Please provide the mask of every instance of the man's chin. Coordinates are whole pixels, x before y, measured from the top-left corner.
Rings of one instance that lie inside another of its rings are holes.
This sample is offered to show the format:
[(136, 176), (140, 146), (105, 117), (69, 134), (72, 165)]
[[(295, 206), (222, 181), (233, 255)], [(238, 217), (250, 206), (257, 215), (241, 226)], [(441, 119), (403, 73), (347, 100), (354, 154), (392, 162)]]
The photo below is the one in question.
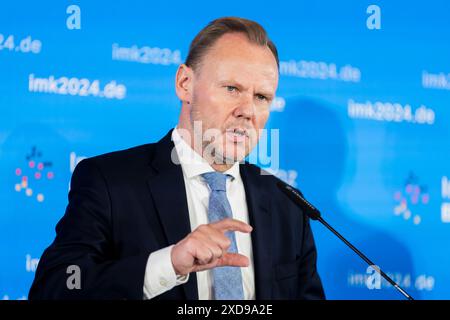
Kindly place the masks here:
[(231, 166), (236, 162), (240, 162), (244, 160), (248, 154), (248, 149), (243, 143), (242, 145), (234, 143), (220, 143), (220, 147), (216, 144), (211, 144), (206, 147), (203, 151), (205, 159), (211, 159), (207, 161), (211, 161), (218, 165), (227, 165)]
[(216, 161), (222, 162), (222, 164), (225, 164), (232, 165), (236, 162), (240, 162), (244, 160), (247, 155), (247, 154), (244, 150), (243, 152), (233, 153), (227, 153), (218, 157), (216, 157)]

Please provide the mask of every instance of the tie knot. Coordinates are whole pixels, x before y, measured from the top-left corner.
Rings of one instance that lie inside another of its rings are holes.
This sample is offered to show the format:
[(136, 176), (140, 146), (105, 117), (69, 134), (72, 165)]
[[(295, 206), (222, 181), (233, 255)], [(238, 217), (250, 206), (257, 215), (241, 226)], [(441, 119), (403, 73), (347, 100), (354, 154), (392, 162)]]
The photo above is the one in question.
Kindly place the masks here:
[(210, 172), (206, 173), (203, 173), (202, 176), (206, 181), (212, 191), (226, 191), (226, 183), (227, 175), (224, 174), (219, 172)]

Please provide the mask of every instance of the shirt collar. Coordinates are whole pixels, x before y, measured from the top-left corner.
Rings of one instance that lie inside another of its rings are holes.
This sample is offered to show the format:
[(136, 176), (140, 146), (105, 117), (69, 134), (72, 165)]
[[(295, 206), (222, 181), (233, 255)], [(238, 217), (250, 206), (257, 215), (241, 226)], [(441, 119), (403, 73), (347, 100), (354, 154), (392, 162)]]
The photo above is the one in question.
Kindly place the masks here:
[[(208, 172), (213, 172), (215, 171), (206, 160), (195, 151), (192, 148), (180, 135), (176, 127), (172, 132), (172, 139), (175, 145), (176, 150), (178, 157), (183, 170), (187, 178), (192, 178)], [(233, 180), (240, 175), (239, 170), (239, 162), (235, 162), (232, 167), (225, 171), (224, 174), (230, 175)]]

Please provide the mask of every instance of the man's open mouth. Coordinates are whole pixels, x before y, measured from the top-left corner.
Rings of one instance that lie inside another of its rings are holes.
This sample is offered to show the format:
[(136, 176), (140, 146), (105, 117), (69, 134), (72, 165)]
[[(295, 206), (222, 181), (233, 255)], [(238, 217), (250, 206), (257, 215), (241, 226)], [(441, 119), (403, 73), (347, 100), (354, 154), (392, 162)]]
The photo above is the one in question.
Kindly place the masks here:
[(226, 130), (226, 134), (232, 141), (237, 142), (241, 142), (245, 140), (245, 139), (249, 137), (249, 134), (247, 130), (242, 128), (231, 128)]

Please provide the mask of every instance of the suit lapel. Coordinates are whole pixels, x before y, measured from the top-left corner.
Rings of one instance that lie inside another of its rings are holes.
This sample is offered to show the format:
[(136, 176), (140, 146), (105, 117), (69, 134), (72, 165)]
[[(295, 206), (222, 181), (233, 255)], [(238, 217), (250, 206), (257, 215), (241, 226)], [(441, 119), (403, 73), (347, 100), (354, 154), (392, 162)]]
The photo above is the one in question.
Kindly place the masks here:
[(270, 210), (270, 197), (261, 186), (261, 180), (258, 178), (261, 173), (258, 167), (247, 164), (240, 164), (240, 171), (244, 185), (249, 215), (249, 220), (254, 229), (251, 234), (252, 238), (253, 254), (255, 273), (255, 281), (256, 299), (272, 299), (272, 250), (271, 241), (272, 233), (271, 228), (272, 222), (272, 218)]
[[(184, 180), (181, 166), (173, 162), (171, 158), (172, 150), (175, 151), (173, 142), (171, 140), (172, 129), (167, 135), (156, 144), (156, 149), (151, 164), (157, 173), (149, 178), (147, 182), (168, 243), (169, 245), (177, 243), (187, 235), (191, 230)], [(191, 273), (188, 282), (183, 285), (187, 300), (198, 300), (197, 282), (195, 273)], [(172, 155), (176, 157), (176, 151)]]

